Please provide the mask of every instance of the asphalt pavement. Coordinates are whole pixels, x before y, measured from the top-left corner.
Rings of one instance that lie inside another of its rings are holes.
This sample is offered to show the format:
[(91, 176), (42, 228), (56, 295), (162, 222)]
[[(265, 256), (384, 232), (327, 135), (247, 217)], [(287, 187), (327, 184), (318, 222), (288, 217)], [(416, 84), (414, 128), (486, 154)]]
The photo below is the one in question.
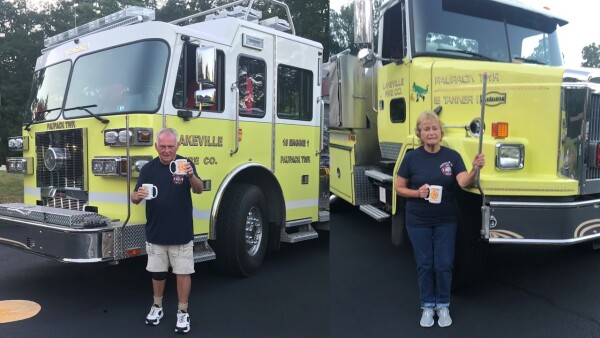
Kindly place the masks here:
[[(281, 251), (269, 254), (258, 273), (248, 278), (229, 277), (218, 272), (210, 262), (197, 264), (190, 301), (191, 337), (328, 337), (341, 338), (364, 337), (458, 337), (502, 337), (587, 338), (600, 337), (600, 254), (583, 245), (568, 247), (498, 246), (490, 249), (487, 269), (481, 282), (452, 295), (451, 312), (454, 322), (449, 328), (421, 328), (418, 324), (420, 314), (416, 270), (410, 247), (396, 247), (391, 244), (389, 224), (376, 222), (356, 209), (344, 203), (334, 205), (330, 232), (320, 232), (320, 239), (291, 245), (284, 244)], [(145, 258), (126, 260), (115, 266), (106, 264), (77, 265), (60, 263), (0, 246), (0, 300), (27, 300), (41, 305), (40, 313), (28, 319), (0, 324), (0, 337), (173, 337), (177, 302), (173, 275), (168, 278), (164, 303), (165, 315), (159, 327), (148, 327), (143, 323), (152, 301), (150, 275), (144, 270)]]
[[(87, 337), (162, 337), (177, 336), (174, 332), (176, 318), (177, 302), (174, 276), (169, 275), (163, 306), (166, 313), (158, 327), (149, 327), (143, 323), (152, 303), (150, 274), (145, 271), (146, 257), (121, 261), (119, 265), (98, 264), (78, 265), (60, 263), (5, 247), (0, 245), (0, 300), (22, 300), (33, 301), (41, 306), (40, 313), (28, 319), (0, 324), (0, 338), (41, 337)], [(328, 262), (328, 232), (320, 232), (320, 239), (294, 244), (284, 244), (279, 252), (268, 254), (260, 270), (253, 276), (246, 278), (229, 277), (217, 271), (211, 262), (196, 264), (196, 272), (193, 276), (189, 310), (191, 318), (191, 332), (185, 336), (199, 337), (327, 337), (329, 333)]]
[(588, 244), (568, 247), (540, 246), (496, 246), (490, 248), (487, 268), (482, 279), (478, 284), (453, 293), (450, 307), (453, 323), (450, 327), (421, 328), (419, 324), (420, 314), (416, 268), (411, 247), (397, 247), (391, 244), (389, 223), (378, 223), (358, 210), (344, 203), (333, 205), (330, 250), (330, 269), (331, 337), (401, 337), (514, 338), (526, 337), (561, 338), (600, 338), (600, 252), (593, 252)]

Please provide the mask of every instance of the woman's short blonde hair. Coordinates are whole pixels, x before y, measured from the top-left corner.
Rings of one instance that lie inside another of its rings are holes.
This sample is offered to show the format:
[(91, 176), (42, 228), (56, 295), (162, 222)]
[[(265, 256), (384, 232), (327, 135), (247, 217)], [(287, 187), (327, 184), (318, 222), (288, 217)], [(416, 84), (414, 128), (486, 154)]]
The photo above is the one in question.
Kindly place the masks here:
[(445, 133), (443, 124), (436, 113), (431, 111), (424, 111), (418, 116), (417, 121), (415, 128), (415, 133), (418, 138), (422, 146), (424, 144), (423, 143), (420, 136), (421, 128), (421, 124), (425, 121), (432, 121), (437, 122), (440, 128), (441, 134), (442, 138), (443, 137)]

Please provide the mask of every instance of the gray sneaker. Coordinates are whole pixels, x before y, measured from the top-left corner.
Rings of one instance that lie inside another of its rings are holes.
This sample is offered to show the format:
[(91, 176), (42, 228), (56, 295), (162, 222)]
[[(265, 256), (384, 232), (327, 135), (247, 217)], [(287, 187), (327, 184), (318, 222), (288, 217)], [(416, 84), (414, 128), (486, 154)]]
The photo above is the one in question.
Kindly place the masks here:
[(452, 320), (447, 307), (443, 307), (438, 309), (437, 308), (438, 324), (441, 327), (446, 327), (451, 325), (452, 324)]
[(432, 327), (434, 324), (434, 310), (430, 308), (423, 308), (422, 316), (420, 322), (420, 326), (423, 327)]

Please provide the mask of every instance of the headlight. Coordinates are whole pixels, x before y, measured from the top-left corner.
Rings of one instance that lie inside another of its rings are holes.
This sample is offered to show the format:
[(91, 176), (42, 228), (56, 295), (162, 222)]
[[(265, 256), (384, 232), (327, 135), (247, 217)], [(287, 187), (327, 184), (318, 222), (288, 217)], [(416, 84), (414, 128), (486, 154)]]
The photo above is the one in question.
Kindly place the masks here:
[(14, 151), (21, 151), (28, 150), (28, 146), (29, 144), (28, 139), (30, 139), (26, 136), (19, 136), (17, 137), (9, 137), (8, 140), (8, 146), (9, 150)]
[(33, 158), (13, 157), (9, 157), (11, 158), (7, 158), (7, 172), (11, 173), (32, 174), (33, 172)]
[(118, 129), (106, 130), (104, 134), (104, 139), (105, 145), (110, 146), (125, 146), (127, 142), (127, 138), (129, 135), (129, 141), (131, 146), (149, 146), (153, 144), (153, 128), (135, 128), (129, 128), (129, 132), (125, 129)]
[(496, 145), (496, 168), (500, 170), (516, 170), (524, 168), (524, 145), (520, 144), (500, 144), (500, 143)]
[(104, 142), (105, 140), (105, 145), (113, 145), (117, 142), (118, 138), (118, 132), (116, 131), (110, 130), (112, 131), (106, 131), (105, 133)]
[(126, 157), (114, 156), (116, 157), (97, 157), (92, 160), (92, 173), (97, 176), (127, 176), (128, 171), (130, 172), (132, 177), (138, 177), (142, 166), (153, 158), (150, 156), (132, 156), (131, 161), (132, 165), (130, 167)]
[(118, 134), (118, 141), (123, 144), (125, 144), (127, 141), (127, 137), (131, 138), (130, 139), (130, 143), (131, 143), (131, 139), (132, 133), (130, 130), (127, 134), (127, 131), (125, 130), (121, 130)]

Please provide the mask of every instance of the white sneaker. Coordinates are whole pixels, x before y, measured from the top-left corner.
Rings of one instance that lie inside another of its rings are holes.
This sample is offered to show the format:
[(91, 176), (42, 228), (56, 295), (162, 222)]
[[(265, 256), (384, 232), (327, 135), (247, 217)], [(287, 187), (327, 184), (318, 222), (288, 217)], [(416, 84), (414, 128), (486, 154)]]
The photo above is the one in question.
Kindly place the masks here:
[(441, 327), (446, 327), (451, 325), (452, 324), (452, 320), (447, 307), (443, 307), (438, 309), (437, 308), (438, 324)]
[(434, 310), (430, 308), (423, 308), (422, 316), (420, 322), (420, 326), (423, 327), (432, 327), (434, 324)]
[(177, 320), (175, 330), (176, 333), (186, 333), (190, 331), (190, 318), (188, 313), (180, 310), (177, 313)]
[(160, 322), (160, 320), (163, 316), (163, 308), (156, 305), (153, 305), (150, 310), (150, 311), (146, 317), (145, 321), (147, 325), (154, 326), (158, 325)]

